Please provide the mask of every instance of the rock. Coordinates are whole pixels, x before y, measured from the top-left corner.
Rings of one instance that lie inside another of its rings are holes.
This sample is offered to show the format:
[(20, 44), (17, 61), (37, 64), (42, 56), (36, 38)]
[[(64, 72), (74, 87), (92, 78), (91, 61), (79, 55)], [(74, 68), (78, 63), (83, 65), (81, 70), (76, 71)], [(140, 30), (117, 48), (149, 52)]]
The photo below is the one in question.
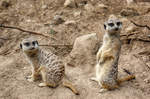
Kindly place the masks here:
[(43, 5), (42, 8), (43, 9), (47, 9), (49, 7), (47, 5)]
[[(74, 43), (73, 48), (68, 58), (68, 62), (66, 63), (71, 64), (76, 64), (77, 67), (77, 64), (84, 64), (89, 63), (87, 64), (91, 63), (89, 64), (94, 64), (96, 63), (92, 60), (96, 58), (96, 56), (95, 56), (99, 47), (98, 39), (96, 33), (91, 33), (93, 34), (89, 34), (81, 36), (77, 38), (76, 39)], [(93, 62), (95, 63), (92, 63)]]
[(150, 79), (144, 79), (145, 84), (146, 83), (150, 83)]
[(140, 86), (140, 84), (138, 83), (133, 84), (136, 86)]
[(109, 7), (103, 4), (98, 4), (98, 7), (103, 9), (107, 9)]
[(136, 3), (136, 0), (126, 0), (128, 6), (133, 5)]
[(138, 16), (139, 14), (139, 13), (136, 9), (132, 8), (125, 8), (127, 9), (123, 9), (120, 14), (122, 15), (120, 16)]
[(85, 0), (80, 2), (79, 1), (78, 6), (82, 7), (80, 6), (83, 6), (87, 4), (87, 1)]
[(65, 22), (63, 18), (59, 15), (55, 15), (52, 23), (54, 25), (58, 25), (63, 23), (64, 22)]
[(150, 63), (149, 60), (146, 64), (150, 69)]
[(75, 1), (73, 0), (65, 0), (64, 7), (76, 7)]
[(1, 6), (4, 8), (8, 8), (11, 4), (12, 3), (8, 0), (4, 0), (1, 2)]
[(102, 14), (103, 15), (107, 14), (109, 11), (109, 10), (108, 6), (107, 6), (103, 4), (97, 4), (99, 5), (95, 7), (95, 12), (98, 13)]
[(126, 33), (131, 33), (137, 30), (137, 27), (134, 25), (132, 24), (128, 26), (125, 30)]
[(95, 11), (94, 10), (94, 8), (92, 4), (87, 4), (84, 6), (85, 7), (83, 8), (89, 12)]
[(81, 11), (78, 11), (74, 12), (74, 17), (80, 16), (81, 15)]
[(68, 25), (72, 25), (76, 24), (76, 22), (72, 20), (71, 21), (67, 21), (63, 24)]

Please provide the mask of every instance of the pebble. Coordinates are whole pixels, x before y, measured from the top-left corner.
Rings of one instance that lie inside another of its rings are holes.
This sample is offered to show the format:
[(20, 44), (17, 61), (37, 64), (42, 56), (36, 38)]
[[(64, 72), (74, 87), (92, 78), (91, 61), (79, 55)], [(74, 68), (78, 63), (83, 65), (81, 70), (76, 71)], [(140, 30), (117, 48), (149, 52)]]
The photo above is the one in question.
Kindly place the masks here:
[(57, 25), (61, 24), (65, 21), (64, 20), (60, 15), (55, 15), (53, 20), (52, 24)]
[(71, 21), (67, 21), (63, 24), (67, 25), (71, 25), (76, 24), (76, 22), (72, 20)]
[(145, 84), (146, 83), (150, 83), (150, 79), (144, 79)]

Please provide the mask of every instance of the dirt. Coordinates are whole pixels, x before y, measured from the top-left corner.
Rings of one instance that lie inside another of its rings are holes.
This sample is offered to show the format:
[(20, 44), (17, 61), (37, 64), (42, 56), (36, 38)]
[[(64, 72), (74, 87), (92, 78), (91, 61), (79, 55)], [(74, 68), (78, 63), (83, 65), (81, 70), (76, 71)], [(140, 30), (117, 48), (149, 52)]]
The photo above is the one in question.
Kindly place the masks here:
[[(127, 6), (126, 2), (121, 0), (75, 0), (78, 6), (68, 7), (63, 6), (65, 0), (0, 0), (0, 23), (7, 26), (12, 26), (21, 28), (26, 30), (33, 31), (49, 36), (48, 38), (41, 36), (20, 31), (15, 29), (2, 28), (0, 24), (0, 92), (0, 99), (71, 99), (101, 99), (99, 98), (108, 99), (149, 99), (150, 95), (150, 41), (149, 34), (150, 30), (148, 27), (150, 27), (150, 2), (138, 2), (133, 5)], [(93, 52), (92, 59), (86, 59), (86, 57), (77, 57), (73, 60), (77, 60), (76, 61), (73, 66), (66, 66), (66, 73), (68, 77), (72, 82), (76, 86), (80, 93), (78, 96), (74, 95), (69, 89), (65, 88), (61, 85), (56, 88), (43, 87), (43, 88), (38, 87), (38, 84), (42, 81), (37, 81), (33, 83), (27, 81), (25, 77), (31, 73), (31, 68), (29, 63), (28, 63), (19, 47), (21, 40), (27, 37), (33, 36), (37, 38), (42, 48), (51, 51), (62, 58), (66, 62), (67, 58), (72, 50), (73, 45), (76, 38), (80, 36), (92, 33), (97, 33), (99, 39), (99, 43), (103, 42), (102, 41), (103, 27), (103, 23), (107, 18), (110, 14), (114, 14), (118, 16), (123, 22), (123, 28), (121, 33), (122, 47), (119, 63), (119, 78), (128, 75), (122, 71), (123, 67), (133, 73), (136, 77), (136, 79), (122, 84), (119, 89), (114, 90), (103, 93), (99, 93), (100, 88), (97, 83), (89, 80), (90, 77), (94, 76), (95, 56), (96, 53)], [(60, 15), (63, 19), (65, 21), (57, 25), (53, 25), (53, 20), (56, 15)], [(142, 25), (147, 25), (147, 27), (134, 26), (135, 28), (129, 32), (127, 32), (127, 28), (134, 25), (129, 20), (131, 20), (138, 24)], [(82, 62), (78, 62), (78, 60), (83, 60)], [(98, 4), (104, 4), (104, 6)], [(68, 22), (68, 26), (65, 22)]]

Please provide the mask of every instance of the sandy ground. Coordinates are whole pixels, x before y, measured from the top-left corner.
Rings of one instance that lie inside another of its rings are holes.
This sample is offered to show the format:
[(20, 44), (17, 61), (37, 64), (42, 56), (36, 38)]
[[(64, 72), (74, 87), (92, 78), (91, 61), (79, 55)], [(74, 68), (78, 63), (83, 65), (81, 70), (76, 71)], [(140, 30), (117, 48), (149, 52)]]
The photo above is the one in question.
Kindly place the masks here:
[[(89, 80), (90, 77), (94, 76), (95, 57), (95, 53), (91, 56), (92, 60), (89, 59), (87, 60), (78, 56), (75, 60), (85, 61), (81, 63), (74, 63), (75, 67), (66, 66), (66, 73), (68, 77), (77, 88), (81, 94), (77, 96), (75, 95), (68, 89), (60, 85), (56, 88), (51, 88), (47, 87), (41, 88), (37, 85), (42, 81), (37, 81), (33, 83), (28, 82), (24, 77), (31, 73), (31, 68), (29, 64), (20, 50), (19, 45), (22, 39), (32, 36), (36, 37), (41, 45), (48, 45), (46, 46), (40, 46), (46, 50), (50, 50), (57, 55), (61, 57), (65, 61), (67, 57), (72, 49), (72, 46), (76, 38), (82, 35), (93, 33), (102, 33), (101, 27), (102, 23), (106, 20), (107, 16), (112, 13), (118, 15), (123, 20), (127, 19), (132, 20), (142, 25), (146, 24), (150, 26), (149, 16), (150, 14), (150, 3), (140, 3), (131, 7), (126, 6), (125, 2), (120, 2), (123, 0), (89, 0), (85, 6), (83, 1), (88, 1), (86, 0), (77, 0), (77, 5), (82, 4), (78, 8), (74, 7), (70, 8), (64, 8), (63, 6), (64, 0), (0, 0), (0, 24), (11, 26), (16, 26), (28, 30), (32, 31), (36, 31), (45, 35), (51, 36), (57, 39), (48, 38), (23, 32), (17, 30), (2, 28), (0, 26), (0, 99), (102, 99), (149, 99), (150, 95), (150, 39), (148, 36), (150, 31), (146, 28), (140, 27), (136, 27), (135, 30), (130, 32), (131, 33), (126, 32), (126, 28), (132, 24), (128, 21), (124, 21), (124, 26), (121, 35), (121, 39), (123, 43), (119, 63), (119, 77), (122, 77), (126, 75), (121, 68), (125, 68), (136, 75), (136, 79), (132, 81), (123, 83), (120, 88), (115, 90), (104, 93), (99, 93), (100, 88), (97, 83)], [(65, 21), (65, 22), (58, 25), (51, 26), (51, 24), (55, 15), (61, 15)], [(94, 10), (90, 10), (86, 8), (87, 4), (91, 4)], [(99, 8), (97, 4), (104, 4), (108, 6), (105, 8)], [(66, 21), (76, 21), (70, 25), (65, 24)], [(102, 35), (99, 38), (101, 43)], [(63, 44), (68, 46), (59, 46)], [(59, 45), (57, 46), (50, 46), (52, 45)]]

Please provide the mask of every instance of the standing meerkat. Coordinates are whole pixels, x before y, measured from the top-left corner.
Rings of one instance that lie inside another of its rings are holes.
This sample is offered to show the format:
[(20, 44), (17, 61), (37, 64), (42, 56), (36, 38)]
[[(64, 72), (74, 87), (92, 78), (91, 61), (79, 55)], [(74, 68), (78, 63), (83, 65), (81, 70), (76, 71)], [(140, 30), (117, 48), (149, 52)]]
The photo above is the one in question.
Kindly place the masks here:
[(33, 39), (34, 38), (26, 38), (28, 39), (24, 39), (21, 43), (20, 46), (24, 53), (31, 65), (32, 69), (32, 75), (28, 77), (28, 81), (32, 82), (36, 80), (40, 74), (42, 77), (43, 82), (38, 85), (41, 87), (47, 86), (52, 87), (56, 87), (60, 84), (62, 83), (64, 86), (69, 88), (77, 95), (79, 94), (75, 87), (70, 83), (68, 82), (62, 81), (64, 76), (65, 76), (65, 67), (61, 59), (59, 59), (59, 57), (54, 54), (50, 52), (47, 52), (39, 48), (38, 41)]
[(107, 90), (111, 90), (117, 88), (120, 83), (129, 80), (134, 79), (135, 77), (134, 75), (130, 75), (122, 79), (118, 79), (118, 62), (121, 48), (120, 33), (122, 27), (122, 23), (116, 16), (112, 15), (111, 15), (108, 20), (104, 24), (104, 28), (106, 32), (105, 33), (103, 39), (103, 43), (100, 49), (98, 50), (96, 59), (97, 57), (96, 73), (96, 77), (91, 78), (91, 80), (97, 81), (102, 89), (101, 88), (100, 92), (103, 92)]

